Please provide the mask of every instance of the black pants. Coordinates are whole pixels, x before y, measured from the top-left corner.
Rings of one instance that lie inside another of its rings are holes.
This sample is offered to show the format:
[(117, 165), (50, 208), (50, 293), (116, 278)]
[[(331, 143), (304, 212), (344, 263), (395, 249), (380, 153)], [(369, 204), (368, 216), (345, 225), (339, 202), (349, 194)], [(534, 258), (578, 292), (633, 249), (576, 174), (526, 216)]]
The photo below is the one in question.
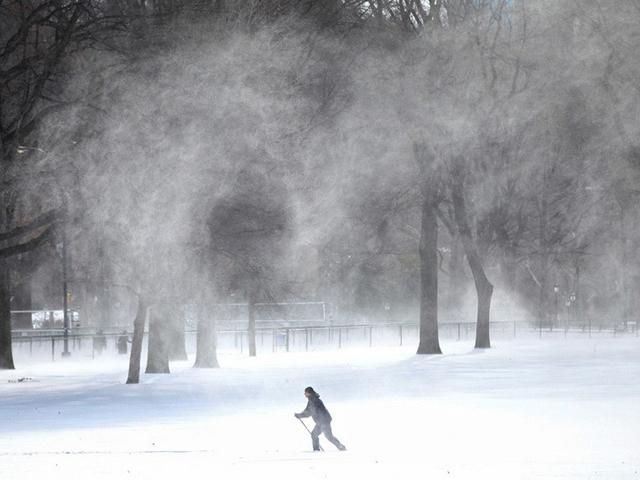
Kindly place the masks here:
[(323, 433), (326, 439), (340, 449), (344, 449), (344, 447), (337, 438), (333, 436), (331, 425), (330, 423), (317, 423), (311, 432), (313, 450), (320, 450), (319, 438), (319, 434)]

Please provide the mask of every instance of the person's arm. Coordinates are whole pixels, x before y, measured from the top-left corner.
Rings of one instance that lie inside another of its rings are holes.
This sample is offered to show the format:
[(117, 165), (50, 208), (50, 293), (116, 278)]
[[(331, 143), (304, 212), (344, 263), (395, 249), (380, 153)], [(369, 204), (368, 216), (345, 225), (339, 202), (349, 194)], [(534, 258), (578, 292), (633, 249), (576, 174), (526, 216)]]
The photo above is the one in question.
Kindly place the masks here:
[(296, 418), (306, 418), (310, 416), (311, 416), (310, 409), (310, 405), (311, 401), (309, 400), (305, 409), (300, 413), (298, 413), (294, 414)]

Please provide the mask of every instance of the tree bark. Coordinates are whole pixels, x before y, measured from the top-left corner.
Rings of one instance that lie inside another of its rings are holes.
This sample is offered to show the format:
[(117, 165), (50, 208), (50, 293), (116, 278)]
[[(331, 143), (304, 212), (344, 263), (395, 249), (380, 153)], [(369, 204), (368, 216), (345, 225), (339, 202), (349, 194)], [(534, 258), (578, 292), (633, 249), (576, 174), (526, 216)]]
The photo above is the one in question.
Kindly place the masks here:
[(10, 298), (10, 280), (8, 267), (5, 261), (0, 259), (0, 370), (5, 369), (15, 369), (12, 352)]
[(127, 384), (139, 384), (141, 358), (145, 323), (147, 311), (142, 295), (139, 295), (136, 316), (134, 322), (134, 329), (130, 357)]
[(215, 321), (212, 315), (208, 314), (203, 306), (200, 306), (198, 314), (197, 339), (197, 344), (196, 359), (194, 364), (194, 368), (219, 368), (219, 364), (217, 358), (217, 341)]
[(477, 320), (475, 348), (490, 348), (490, 311), (493, 286), (486, 276), (482, 262), (472, 236), (468, 220), (464, 195), (464, 186), (463, 175), (459, 172), (455, 172), (452, 184), (452, 197), (454, 208), (454, 215), (456, 223), (467, 259), (469, 265), (473, 276), (477, 294), (478, 305), (477, 306)]
[[(627, 232), (627, 226), (629, 219), (627, 218), (626, 211), (628, 200), (623, 194), (618, 194), (618, 201), (621, 209), (620, 222), (620, 238), (622, 265), (621, 273), (622, 307), (622, 319), (626, 329), (631, 317), (631, 284), (629, 272), (629, 244)], [(624, 197), (627, 201), (621, 200)]]
[(169, 342), (168, 340), (166, 318), (164, 318), (165, 311), (161, 307), (153, 308), (149, 321), (149, 331), (148, 350), (147, 365), (145, 373), (150, 374), (159, 374), (170, 373), (169, 364)]
[(421, 230), (419, 248), (421, 283), (420, 318), (419, 344), (417, 354), (438, 354), (442, 353), (439, 345), (438, 328), (438, 235), (437, 202), (433, 195), (426, 193), (422, 206)]
[(256, 350), (256, 330), (255, 307), (255, 294), (253, 290), (250, 290), (248, 297), (248, 337), (249, 357), (255, 357), (257, 353)]

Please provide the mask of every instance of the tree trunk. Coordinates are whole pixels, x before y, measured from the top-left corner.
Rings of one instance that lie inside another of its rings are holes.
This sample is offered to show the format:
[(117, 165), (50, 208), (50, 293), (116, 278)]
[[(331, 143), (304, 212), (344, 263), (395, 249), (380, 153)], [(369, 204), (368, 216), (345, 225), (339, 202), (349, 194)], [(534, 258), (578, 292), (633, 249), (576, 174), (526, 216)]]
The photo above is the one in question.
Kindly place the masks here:
[[(6, 260), (0, 257), (0, 369), (15, 369), (12, 352), (11, 298), (11, 281), (9, 266)], [(5, 232), (10, 232), (12, 223), (15, 202), (9, 194), (1, 196), (0, 200), (3, 204), (0, 210), (0, 224)], [(0, 138), (0, 147), (2, 146), (2, 142)], [(2, 151), (0, 149), (0, 156)]]
[(0, 260), (0, 369), (15, 369), (14, 365), (12, 351), (10, 297), (10, 280), (8, 267), (5, 261)]
[(549, 169), (545, 162), (543, 174), (542, 191), (540, 201), (540, 220), (538, 228), (538, 232), (539, 236), (538, 241), (539, 247), (540, 269), (538, 275), (539, 296), (538, 307), (538, 313), (539, 331), (541, 336), (543, 327), (549, 317), (549, 311), (547, 289), (547, 281), (550, 257), (549, 254), (549, 247), (547, 239), (547, 222), (548, 208), (547, 187), (550, 176)]
[(463, 175), (458, 171), (454, 176), (452, 184), (452, 197), (454, 208), (454, 215), (456, 223), (470, 268), (473, 276), (477, 294), (478, 305), (477, 306), (477, 316), (476, 339), (475, 348), (490, 348), (490, 311), (493, 286), (486, 276), (481, 259), (471, 234), (471, 230), (469, 225), (463, 188)]
[(255, 295), (253, 291), (250, 291), (248, 297), (248, 338), (249, 356), (254, 357), (256, 356), (256, 330), (255, 307)]
[(186, 352), (185, 325), (184, 317), (179, 308), (172, 307), (169, 311), (170, 318), (168, 318), (169, 324), (167, 325), (168, 329), (170, 346), (169, 344), (169, 356), (170, 360), (182, 360), (180, 361), (189, 360)]
[(165, 310), (161, 307), (153, 308), (149, 321), (149, 331), (148, 350), (147, 365), (145, 373), (150, 374), (163, 373), (170, 373), (169, 366), (169, 344), (167, 331), (168, 327), (165, 315)]
[(129, 369), (127, 384), (138, 384), (139, 382), (141, 357), (145, 323), (147, 310), (141, 294), (138, 298), (138, 305), (136, 315), (134, 322), (134, 329), (130, 356)]
[[(626, 329), (631, 317), (631, 284), (629, 272), (629, 244), (627, 232), (627, 227), (628, 221), (626, 213), (626, 203), (618, 199), (621, 208), (620, 223), (620, 238), (621, 250), (622, 266), (620, 278), (621, 279), (622, 299), (622, 319)], [(621, 194), (618, 196), (624, 198)]]
[(538, 280), (539, 282), (538, 316), (538, 327), (541, 336), (542, 334), (542, 329), (549, 324), (550, 310), (548, 305), (549, 301), (547, 293), (549, 262), (547, 254), (544, 250), (540, 257), (540, 271)]
[(439, 343), (438, 330), (438, 235), (437, 202), (429, 193), (423, 201), (422, 208), (421, 231), (419, 249), (421, 281), (420, 318), (419, 344), (417, 354), (442, 354)]
[(212, 315), (207, 313), (204, 307), (200, 305), (197, 331), (197, 344), (196, 359), (194, 364), (194, 368), (219, 368), (217, 357), (217, 344), (215, 320)]
[[(493, 289), (492, 285), (486, 278), (483, 273), (476, 282), (476, 287), (478, 299), (478, 304), (475, 348), (490, 348), (490, 312)], [(476, 277), (474, 274), (474, 282)]]

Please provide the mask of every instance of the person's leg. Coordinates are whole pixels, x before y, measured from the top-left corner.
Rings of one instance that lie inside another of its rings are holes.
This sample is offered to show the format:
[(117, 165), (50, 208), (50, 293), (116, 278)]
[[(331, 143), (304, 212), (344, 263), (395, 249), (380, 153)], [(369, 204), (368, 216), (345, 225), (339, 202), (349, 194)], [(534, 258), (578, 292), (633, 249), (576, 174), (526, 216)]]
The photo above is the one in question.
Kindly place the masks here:
[(322, 431), (324, 434), (326, 439), (333, 444), (340, 450), (344, 450), (347, 448), (333, 435), (330, 423), (327, 423), (322, 425)]
[(320, 434), (322, 430), (320, 425), (316, 424), (314, 428), (313, 428), (311, 432), (312, 442), (312, 447), (314, 451), (316, 451), (320, 450), (319, 437)]

